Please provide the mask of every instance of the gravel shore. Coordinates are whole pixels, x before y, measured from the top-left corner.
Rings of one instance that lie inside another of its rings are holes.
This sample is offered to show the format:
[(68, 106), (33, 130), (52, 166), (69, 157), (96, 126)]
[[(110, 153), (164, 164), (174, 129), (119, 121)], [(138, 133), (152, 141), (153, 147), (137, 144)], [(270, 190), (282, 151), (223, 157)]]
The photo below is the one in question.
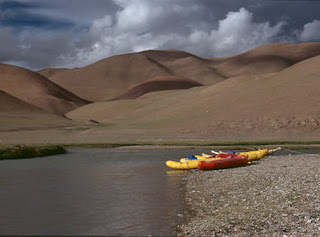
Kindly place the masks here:
[(212, 171), (196, 171), (189, 174), (186, 178), (186, 202), (190, 210), (190, 216), (186, 224), (180, 226), (185, 236), (309, 236), (318, 236), (320, 232), (320, 155), (286, 155), (284, 156), (268, 156), (250, 166)]

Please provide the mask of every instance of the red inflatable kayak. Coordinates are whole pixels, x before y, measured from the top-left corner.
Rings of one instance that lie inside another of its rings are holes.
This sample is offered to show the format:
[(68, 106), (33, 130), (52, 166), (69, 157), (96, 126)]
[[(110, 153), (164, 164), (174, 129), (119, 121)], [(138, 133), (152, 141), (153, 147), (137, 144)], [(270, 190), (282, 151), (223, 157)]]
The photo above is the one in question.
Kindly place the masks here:
[(248, 161), (246, 157), (244, 156), (238, 156), (240, 157), (230, 158), (226, 158), (222, 160), (206, 161), (199, 161), (198, 165), (198, 169), (201, 170), (210, 170), (217, 169), (230, 168), (235, 167), (244, 166), (248, 164)]
[(214, 157), (227, 158), (232, 158), (237, 157), (239, 156), (235, 154), (221, 153), (219, 154), (218, 154)]

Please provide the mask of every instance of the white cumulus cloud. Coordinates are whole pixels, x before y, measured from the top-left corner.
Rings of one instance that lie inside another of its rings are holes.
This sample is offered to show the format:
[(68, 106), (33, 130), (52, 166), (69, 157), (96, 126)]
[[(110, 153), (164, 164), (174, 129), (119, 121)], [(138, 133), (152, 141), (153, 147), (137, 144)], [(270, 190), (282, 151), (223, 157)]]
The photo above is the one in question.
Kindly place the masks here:
[[(82, 13), (71, 17), (67, 13), (77, 5), (71, 2), (63, 2), (47, 1), (56, 6), (46, 5), (45, 12), (51, 20), (67, 19), (66, 22), (72, 23), (71, 28), (53, 29), (42, 27), (28, 27), (18, 30), (12, 26), (5, 27), (0, 25), (0, 44), (4, 46), (0, 48), (0, 62), (12, 62), (17, 65), (26, 65), (30, 68), (37, 69), (48, 67), (82, 67), (113, 55), (141, 51), (151, 49), (176, 49), (185, 50), (203, 57), (218, 57), (234, 55), (264, 44), (276, 42), (287, 42), (320, 40), (320, 20), (315, 20), (304, 25), (303, 29), (297, 29), (293, 32), (285, 32), (284, 27), (289, 23), (280, 20), (272, 23), (267, 20), (263, 20), (244, 7), (229, 11), (225, 10), (225, 15), (216, 16), (218, 10), (213, 8), (214, 4), (210, 1), (184, 0), (125, 0), (99, 1), (97, 7), (90, 11), (88, 1), (77, 1), (82, 7), (77, 10)], [(40, 14), (39, 9), (28, 8), (29, 15), (35, 13)], [(103, 12), (102, 7), (109, 10)], [(223, 3), (227, 4), (223, 1), (215, 1)], [(88, 7), (88, 11), (82, 10)]]
[(320, 41), (320, 22), (319, 20), (315, 20), (311, 22), (304, 25), (303, 31), (301, 33), (300, 39), (303, 41)]
[(189, 38), (192, 43), (201, 47), (193, 49), (204, 53), (209, 49), (212, 56), (227, 56), (239, 53), (258, 46), (275, 41), (280, 33), (282, 28), (285, 23), (283, 22), (279, 22), (272, 27), (269, 22), (258, 23), (254, 21), (252, 13), (242, 7), (238, 12), (229, 12), (226, 16), (226, 18), (219, 21), (218, 29), (214, 29), (209, 32), (201, 31), (194, 31)]
[[(244, 8), (242, 8), (235, 12), (229, 12), (224, 19), (220, 20), (216, 29), (212, 29), (208, 31), (199, 30), (195, 27), (190, 29), (190, 33), (184, 34), (174, 32), (169, 33), (158, 31), (152, 31), (154, 25), (163, 20), (164, 6), (153, 7), (154, 1), (139, 0), (136, 4), (132, 1), (117, 0), (123, 9), (116, 14), (116, 19), (112, 19), (110, 15), (95, 20), (87, 33), (83, 38), (83, 42), (87, 41), (90, 45), (85, 45), (81, 48), (76, 48), (76, 54), (71, 56), (77, 60), (72, 60), (64, 55), (61, 57), (63, 64), (69, 64), (68, 67), (77, 66), (82, 66), (114, 54), (118, 54), (130, 52), (135, 52), (150, 49), (154, 49), (175, 48), (189, 51), (202, 56), (209, 57), (227, 56), (239, 53), (261, 45), (275, 41), (281, 32), (284, 22), (279, 22), (273, 26), (268, 22), (255, 22), (253, 14)], [(180, 8), (176, 7), (171, 9), (172, 11), (181, 12)], [(171, 13), (166, 13), (168, 17)], [(192, 8), (196, 11), (198, 8)]]

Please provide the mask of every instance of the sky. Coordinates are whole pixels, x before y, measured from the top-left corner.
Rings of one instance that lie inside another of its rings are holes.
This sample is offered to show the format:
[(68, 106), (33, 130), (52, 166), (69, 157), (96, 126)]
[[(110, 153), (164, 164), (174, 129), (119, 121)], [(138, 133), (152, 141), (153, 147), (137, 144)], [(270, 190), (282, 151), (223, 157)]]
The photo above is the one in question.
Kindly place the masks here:
[(184, 50), (202, 57), (209, 58), (231, 56), (268, 43), (291, 43), (320, 41), (320, 0), (289, 0), (285, 1), (279, 0), (53, 0), (0, 0), (0, 62), (20, 66), (34, 70), (52, 67), (74, 68), (86, 66), (99, 60), (114, 55), (135, 52), (152, 49), (175, 49)]

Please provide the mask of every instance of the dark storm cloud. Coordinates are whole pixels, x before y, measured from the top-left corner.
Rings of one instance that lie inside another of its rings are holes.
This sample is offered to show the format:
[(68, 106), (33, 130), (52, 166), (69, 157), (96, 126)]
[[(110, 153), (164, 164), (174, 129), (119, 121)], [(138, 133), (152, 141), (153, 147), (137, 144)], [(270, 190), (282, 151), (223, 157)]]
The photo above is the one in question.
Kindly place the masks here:
[(70, 28), (75, 25), (69, 20), (65, 19), (60, 19), (55, 17), (51, 18), (40, 12), (46, 11), (46, 6), (41, 3), (29, 3), (13, 1), (4, 1), (0, 3), (0, 21), (1, 25), (6, 26), (14, 27), (18, 29), (18, 30), (22, 27), (27, 27), (50, 28)]
[(118, 0), (111, 1), (99, 0), (62, 0), (0, 1), (0, 44), (4, 47), (0, 47), (0, 61), (35, 68), (58, 66), (76, 67), (83, 66), (114, 54), (125, 53), (149, 49), (156, 49), (175, 48), (189, 51), (204, 57), (212, 57), (232, 55), (266, 43), (281, 42), (320, 41), (320, 19), (317, 11), (320, 7), (320, 1), (274, 1), (252, 0)]

